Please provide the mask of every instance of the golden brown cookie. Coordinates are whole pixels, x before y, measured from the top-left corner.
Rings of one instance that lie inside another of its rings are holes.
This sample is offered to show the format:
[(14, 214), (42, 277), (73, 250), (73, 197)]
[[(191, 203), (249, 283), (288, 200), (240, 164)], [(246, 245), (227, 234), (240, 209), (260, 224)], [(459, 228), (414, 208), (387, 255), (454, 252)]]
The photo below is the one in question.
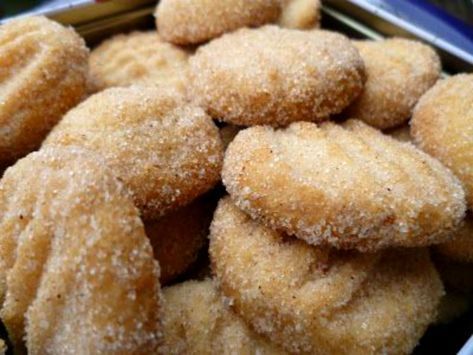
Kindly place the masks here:
[(79, 102), (85, 94), (86, 86), (88, 51), (83, 40), (73, 29), (65, 27), (44, 17), (22, 17), (3, 24), (0, 28), (0, 80), (2, 84), (0, 90), (0, 163), (10, 162), (38, 148), (49, 131), (60, 119), (64, 113)]
[(100, 158), (78, 148), (48, 148), (32, 153), (7, 170), (0, 183), (0, 291), (1, 317), (18, 352), (24, 339), (29, 354), (72, 354), (81, 353), (100, 354), (153, 353), (158, 346), (160, 301), (159, 268), (153, 257), (151, 245), (146, 237), (138, 212), (124, 187), (111, 173)]
[(276, 26), (267, 26), (257, 29), (242, 29), (212, 41), (208, 44), (200, 47), (190, 61), (190, 94), (211, 116), (224, 122), (242, 126), (265, 124), (276, 126), (286, 125), (294, 121), (320, 121), (343, 110), (362, 90), (364, 78), (364, 67), (363, 62), (356, 49), (345, 36), (330, 31), (303, 31), (280, 28)]
[(228, 297), (236, 312), (257, 332), (266, 336), (290, 352), (313, 354), (351, 354), (410, 353), (430, 323), (434, 320), (443, 290), (442, 284), (430, 260), (428, 250), (422, 249), (393, 250), (376, 254), (367, 254), (318, 248), (265, 227), (247, 216), (227, 198), (219, 203), (211, 228), (210, 253), (214, 272), (221, 285), (223, 294)]
[(174, 209), (185, 205), (214, 186), (220, 179), (220, 171), (222, 162), (223, 148), (218, 129), (207, 114), (199, 107), (186, 101), (182, 94), (173, 90), (164, 90), (160, 88), (135, 86), (127, 88), (111, 88), (90, 97), (80, 105), (69, 112), (50, 134), (43, 146), (81, 146), (102, 155), (117, 175), (131, 191), (135, 202), (145, 219), (155, 219)]
[(203, 281), (189, 281), (163, 289), (164, 298), (163, 321), (164, 344), (160, 349), (160, 354), (212, 354), (219, 355), (242, 354), (281, 355), (286, 353), (268, 340), (253, 331), (224, 303), (229, 300), (222, 297), (218, 291), (214, 281), (208, 279)]
[(136, 31), (128, 34), (119, 34), (105, 41), (92, 51), (89, 60), (91, 80), (95, 92), (114, 86), (129, 86), (133, 84), (175, 86), (182, 90), (185, 90), (189, 55), (187, 51), (164, 41), (155, 31), (141, 32)]
[(416, 142), (420, 148), (438, 159), (455, 173), (462, 182), (466, 191), (469, 208), (473, 209), (473, 74), (461, 74), (440, 81), (422, 97), (415, 109), (411, 123), (411, 132)]
[(181, 45), (201, 43), (221, 35), (226, 32), (230, 32), (241, 27), (256, 27), (267, 23), (276, 21), (279, 17), (281, 11), (280, 4), (280, 0), (163, 0), (158, 3), (155, 14), (157, 27), (161, 36), (167, 41)]
[(345, 116), (359, 119), (379, 129), (386, 129), (398, 126), (407, 121), (411, 116), (415, 105), (420, 98), (429, 88), (433, 86), (440, 76), (441, 68), (440, 59), (434, 50), (430, 47), (417, 41), (398, 38), (393, 38), (379, 41), (357, 41), (353, 42), (365, 62), (367, 80), (362, 93), (349, 107), (344, 113)]
[(465, 196), (459, 181), (451, 172), (437, 161), (408, 143), (400, 143), (358, 120), (349, 120), (343, 126), (329, 122), (318, 126), (312, 123), (300, 122), (278, 130), (268, 127), (252, 127), (240, 132), (227, 149), (222, 174), (223, 182), (235, 203), (247, 213), (271, 227), (296, 236), (313, 245), (328, 245), (338, 248), (371, 251), (394, 246), (423, 246), (446, 241), (461, 224), (465, 211)]

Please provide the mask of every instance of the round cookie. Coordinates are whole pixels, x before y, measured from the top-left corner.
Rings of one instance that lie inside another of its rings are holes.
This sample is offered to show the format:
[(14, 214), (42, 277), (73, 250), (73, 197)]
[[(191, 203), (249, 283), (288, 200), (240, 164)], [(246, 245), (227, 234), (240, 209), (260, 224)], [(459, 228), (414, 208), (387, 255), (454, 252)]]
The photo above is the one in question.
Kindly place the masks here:
[(189, 53), (185, 50), (162, 40), (156, 31), (140, 32), (136, 31), (128, 34), (119, 34), (103, 42), (91, 52), (89, 61), (91, 81), (94, 91), (99, 91), (111, 86), (129, 86), (133, 84), (154, 85), (172, 85), (184, 91), (186, 84), (186, 79)]
[(286, 125), (294, 121), (320, 121), (342, 111), (362, 90), (364, 78), (364, 67), (363, 62), (356, 49), (345, 36), (330, 31), (303, 31), (280, 28), (276, 26), (267, 26), (257, 29), (242, 29), (217, 39), (199, 48), (196, 53), (190, 60), (190, 95), (213, 117), (228, 123), (244, 126), (266, 124), (277, 126)]
[(184, 45), (201, 43), (220, 36), (224, 33), (233, 31), (241, 27), (256, 27), (267, 23), (276, 21), (279, 17), (281, 11), (280, 4), (280, 0), (163, 0), (158, 3), (155, 14), (156, 18), (156, 24), (159, 32), (163, 39), (172, 43)]
[(343, 126), (328, 122), (319, 126), (306, 122), (294, 123), (284, 129), (276, 130), (270, 127), (252, 127), (240, 132), (227, 149), (222, 174), (222, 180), (232, 198), (239, 207), (268, 226), (298, 237), (313, 245), (329, 245), (336, 248), (371, 251), (393, 246), (418, 247), (446, 241), (461, 224), (466, 209), (464, 192), (458, 179), (446, 168), (437, 161), (410, 144), (398, 142), (358, 120), (349, 120)]
[(159, 261), (161, 272), (160, 280), (161, 284), (166, 284), (185, 272), (197, 259), (200, 251), (206, 244), (210, 225), (215, 206), (213, 202), (208, 196), (204, 196), (177, 210), (169, 213), (157, 220), (151, 221), (145, 221), (145, 227), (146, 233), (152, 245), (155, 258)]
[(189, 281), (163, 289), (164, 306), (163, 313), (163, 327), (164, 341), (159, 353), (166, 354), (221, 354), (226, 355), (241, 354), (281, 355), (286, 353), (281, 349), (253, 331), (236, 315), (231, 311), (218, 291), (214, 281), (207, 279), (203, 281)]
[(30, 154), (8, 169), (0, 182), (0, 315), (18, 352), (21, 352), (23, 339), (30, 354), (119, 353), (153, 353), (158, 347), (160, 299), (159, 282), (159, 266), (153, 257), (151, 245), (147, 239), (139, 215), (127, 191), (105, 166), (100, 158), (78, 148), (48, 148)]
[(314, 354), (349, 354), (410, 353), (430, 323), (435, 319), (437, 306), (443, 293), (442, 284), (430, 260), (428, 250), (419, 249), (391, 250), (385, 253), (365, 254), (313, 247), (302, 241), (289, 237), (263, 226), (246, 215), (233, 204), (230, 199), (226, 198), (219, 203), (211, 228), (210, 252), (214, 273), (219, 281), (224, 295), (230, 299), (236, 312), (259, 333), (263, 334), (290, 352)]
[(65, 27), (44, 17), (22, 17), (0, 25), (0, 80), (2, 84), (0, 90), (0, 163), (9, 163), (33, 150), (37, 149), (48, 132), (60, 119), (64, 113), (79, 102), (85, 94), (86, 87), (88, 52), (83, 40), (73, 29)]
[(439, 57), (431, 47), (416, 41), (398, 38), (392, 38), (379, 41), (354, 41), (353, 43), (358, 50), (365, 63), (367, 80), (362, 93), (349, 107), (344, 113), (345, 116), (359, 119), (379, 129), (386, 129), (398, 126), (407, 121), (411, 116), (415, 105), (420, 98), (429, 88), (433, 86), (440, 76), (441, 70), (441, 65)]
[(473, 209), (473, 74), (460, 74), (440, 81), (424, 95), (416, 106), (411, 122), (411, 132), (415, 141), (421, 149), (438, 159), (455, 173), (462, 182), (466, 191), (469, 209)]
[(102, 155), (117, 175), (131, 191), (136, 205), (140, 210), (144, 219), (155, 219), (174, 209), (185, 205), (214, 186), (220, 179), (220, 172), (223, 156), (223, 148), (218, 129), (207, 114), (199, 107), (187, 102), (181, 94), (173, 90), (164, 90), (153, 87), (137, 87), (111, 88), (94, 95), (69, 112), (54, 129), (45, 141), (44, 146), (81, 146)]

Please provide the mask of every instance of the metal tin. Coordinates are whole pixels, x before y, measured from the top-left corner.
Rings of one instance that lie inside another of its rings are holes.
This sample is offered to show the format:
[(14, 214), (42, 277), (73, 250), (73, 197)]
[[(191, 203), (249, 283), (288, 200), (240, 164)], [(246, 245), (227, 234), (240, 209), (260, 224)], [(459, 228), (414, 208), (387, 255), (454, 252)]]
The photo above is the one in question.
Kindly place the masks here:
[(462, 348), (459, 352), (458, 355), (472, 355), (473, 353), (473, 335)]
[[(36, 15), (44, 15), (60, 23), (73, 26), (79, 34), (84, 37), (89, 45), (94, 45), (103, 39), (115, 33), (127, 31), (134, 29), (150, 27), (152, 20), (151, 16), (156, 6), (156, 1), (152, 0), (71, 0), (64, 3), (46, 7), (42, 7), (19, 15), (17, 17)], [(10, 20), (13, 18), (7, 18), (0, 21), (0, 24)]]
[(157, 1), (143, 0), (70, 0), (55, 2), (34, 8), (33, 10), (21, 14), (18, 16), (35, 15), (45, 15), (52, 19), (62, 23), (74, 26), (127, 12), (146, 6), (154, 6)]
[[(437, 49), (442, 58), (445, 69), (451, 73), (473, 70), (473, 53), (469, 53), (461, 47), (455, 46), (432, 33), (413, 25), (401, 17), (392, 15), (379, 5), (380, 1), (352, 0), (324, 0), (323, 7), (325, 27), (330, 27), (347, 32), (357, 37), (363, 38), (378, 39), (387, 36), (399, 36), (415, 38), (426, 42)], [(61, 23), (74, 26), (81, 35), (87, 40), (89, 44), (93, 45), (108, 35), (119, 32), (150, 26), (152, 21), (150, 16), (154, 11), (157, 0), (70, 0), (50, 8), (33, 11), (27, 14), (43, 14)]]
[[(394, 1), (390, 2), (375, 0), (324, 0), (324, 7), (340, 14), (347, 14), (351, 20), (355, 20), (386, 36), (397, 36), (414, 38), (423, 41), (436, 48), (442, 59), (445, 68), (452, 73), (473, 70), (473, 31), (473, 27), (467, 24), (461, 25), (466, 32), (457, 32), (457, 27), (442, 21), (442, 17), (447, 16), (443, 12), (421, 7), (422, 3), (403, 1)], [(425, 26), (423, 27), (413, 24), (413, 19)], [(408, 14), (409, 10), (416, 11), (412, 14)]]

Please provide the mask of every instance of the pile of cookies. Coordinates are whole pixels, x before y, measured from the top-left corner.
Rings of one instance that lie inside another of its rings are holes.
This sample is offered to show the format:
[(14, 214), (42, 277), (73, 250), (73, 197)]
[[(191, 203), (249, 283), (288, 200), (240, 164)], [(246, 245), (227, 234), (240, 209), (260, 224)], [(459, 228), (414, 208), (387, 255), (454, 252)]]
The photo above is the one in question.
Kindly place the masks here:
[(473, 218), (468, 210), (473, 208), (473, 74), (461, 74), (440, 80), (441, 62), (433, 49), (417, 41), (398, 38), (375, 41), (352, 40), (340, 33), (319, 29), (320, 5), (318, 0), (162, 0), (155, 11), (157, 30), (114, 35), (90, 51), (75, 31), (40, 16), (13, 19), (0, 27), (0, 161), (6, 168), (0, 183), (0, 317), (8, 332), (8, 344), (17, 353), (39, 354), (410, 354), (431, 323), (449, 321), (468, 309), (473, 292)]

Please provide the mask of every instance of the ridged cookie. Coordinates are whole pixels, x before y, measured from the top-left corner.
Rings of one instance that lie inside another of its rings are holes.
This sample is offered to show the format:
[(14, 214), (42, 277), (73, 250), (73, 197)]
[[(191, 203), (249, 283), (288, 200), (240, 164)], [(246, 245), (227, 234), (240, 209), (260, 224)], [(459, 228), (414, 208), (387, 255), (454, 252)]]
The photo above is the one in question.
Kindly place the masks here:
[(0, 103), (0, 163), (9, 163), (37, 148), (50, 130), (61, 118), (64, 113), (79, 102), (85, 94), (86, 90), (88, 51), (82, 38), (71, 28), (66, 28), (59, 24), (44, 17), (24, 17), (10, 21), (0, 26)]
[(78, 148), (48, 148), (29, 155), (7, 170), (0, 183), (0, 316), (6, 327), (17, 352), (21, 352), (23, 339), (29, 354), (121, 354), (125, 353), (142, 354), (154, 353), (158, 345), (160, 328), (159, 318), (160, 306), (159, 267), (153, 257), (151, 245), (147, 239), (138, 212), (125, 188), (111, 173), (100, 158)]
[(212, 188), (220, 179), (220, 171), (223, 157), (223, 148), (218, 129), (208, 115), (199, 107), (186, 101), (184, 96), (178, 91), (152, 87), (135, 86), (126, 88), (110, 88), (92, 96), (68, 113), (49, 135), (43, 146), (80, 146), (103, 156), (114, 172), (130, 190), (137, 206), (145, 219), (155, 219), (174, 209), (185, 205)]
[(92, 91), (99, 91), (111, 86), (129, 86), (135, 84), (165, 86), (170, 85), (184, 91), (186, 86), (189, 53), (185, 50), (162, 40), (156, 31), (140, 32), (136, 31), (129, 34), (119, 34), (103, 42), (91, 52), (89, 61)]
[(166, 354), (224, 355), (241, 354), (281, 355), (286, 353), (267, 339), (251, 330), (245, 322), (235, 314), (225, 302), (229, 301), (220, 294), (214, 281), (207, 279), (203, 281), (189, 281), (163, 289), (164, 302), (163, 317), (163, 326), (164, 342), (159, 353)]
[(439, 162), (408, 143), (399, 142), (357, 120), (349, 120), (343, 126), (332, 123), (326, 123), (319, 126), (312, 123), (295, 123), (284, 129), (275, 130), (269, 127), (254, 127), (241, 131), (227, 148), (222, 175), (223, 182), (235, 203), (247, 213), (271, 227), (296, 236), (314, 245), (329, 245), (337, 248), (367, 251), (395, 246), (414, 247), (447, 241), (460, 225), (465, 213), (465, 194), (458, 179)]
[(430, 323), (435, 320), (437, 307), (443, 294), (443, 286), (430, 260), (428, 250), (420, 249), (393, 250), (375, 254), (367, 254), (318, 248), (270, 229), (253, 220), (234, 205), (228, 197), (220, 202), (211, 225), (210, 252), (214, 273), (220, 283), (223, 294), (228, 297), (236, 312), (259, 333), (264, 335), (290, 352), (301, 354), (407, 354), (411, 352)]

